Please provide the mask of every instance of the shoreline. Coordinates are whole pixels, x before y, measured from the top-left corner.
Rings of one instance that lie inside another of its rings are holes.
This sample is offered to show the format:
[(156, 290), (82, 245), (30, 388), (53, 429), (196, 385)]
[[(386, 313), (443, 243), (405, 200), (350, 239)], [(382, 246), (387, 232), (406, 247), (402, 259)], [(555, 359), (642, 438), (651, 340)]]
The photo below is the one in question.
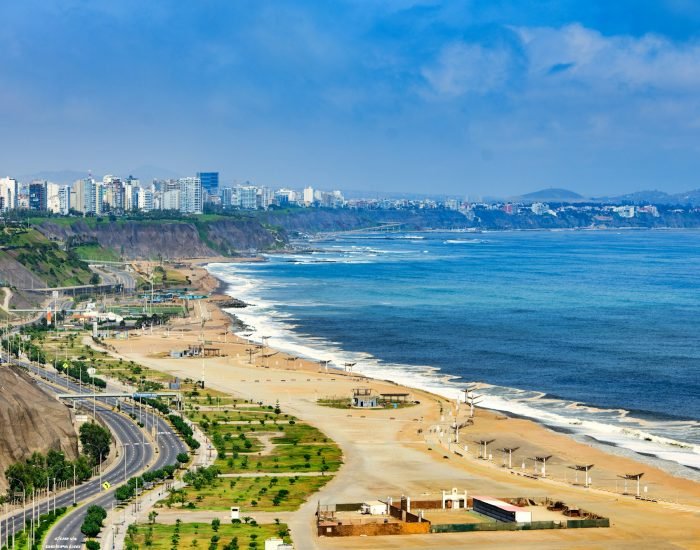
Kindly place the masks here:
[[(694, 443), (675, 439), (671, 436), (657, 434), (644, 430), (649, 418), (637, 418), (633, 411), (621, 408), (600, 407), (554, 396), (534, 390), (496, 386), (486, 383), (479, 383), (480, 389), (497, 388), (517, 392), (539, 394), (538, 399), (556, 401), (566, 405), (565, 410), (577, 410), (583, 416), (562, 416), (563, 410), (548, 411), (532, 405), (532, 400), (511, 400), (508, 395), (494, 395), (484, 400), (480, 407), (513, 418), (526, 419), (545, 429), (564, 434), (580, 443), (595, 445), (611, 454), (628, 458), (645, 465), (661, 469), (673, 476), (700, 483), (700, 456)], [(457, 384), (466, 385), (470, 382), (450, 382), (463, 378), (442, 371), (436, 367), (426, 367), (403, 365), (389, 365), (370, 355), (338, 349), (325, 352), (314, 348), (313, 344), (304, 343), (304, 338), (282, 329), (273, 337), (268, 337), (271, 346), (283, 353), (296, 355), (318, 364), (321, 355), (364, 356), (389, 370), (381, 372), (372, 372), (370, 367), (353, 372), (369, 379), (389, 382), (415, 390), (419, 389), (448, 400), (460, 397)], [(223, 310), (237, 327), (234, 332), (252, 344), (258, 343), (253, 336), (242, 334), (249, 332), (262, 334), (263, 329), (248, 320), (242, 318), (238, 315), (257, 306), (248, 297), (237, 294), (231, 283), (210, 270), (209, 265), (225, 263), (217, 261), (199, 265), (218, 281), (218, 293), (238, 299), (248, 304), (246, 308)], [(660, 417), (657, 421), (672, 424), (697, 424), (697, 419)], [(274, 334), (275, 319), (264, 318), (264, 334)], [(602, 415), (620, 414), (619, 418), (596, 418), (595, 413)], [(338, 373), (344, 372), (342, 368), (329, 366), (329, 370), (335, 368)], [(256, 317), (256, 313), (247, 313), (248, 317)], [(254, 284), (254, 279), (248, 279), (248, 284)], [(231, 261), (226, 264), (236, 264), (242, 262)]]
[[(406, 388), (420, 404), (405, 408), (376, 410), (336, 409), (319, 405), (317, 400), (326, 396), (349, 396), (353, 387), (369, 387), (375, 392), (390, 392), (406, 386), (342, 372), (323, 372), (318, 363), (291, 357), (267, 346), (262, 360), (259, 354), (249, 363), (250, 342), (230, 334), (230, 315), (217, 307), (216, 300), (230, 296), (218, 293), (204, 300), (206, 323), (197, 317), (197, 306), (190, 317), (173, 319), (171, 326), (130, 334), (129, 338), (108, 340), (118, 356), (176, 377), (197, 379), (202, 374), (208, 388), (248, 399), (274, 403), (324, 432), (342, 448), (344, 464), (332, 481), (307, 501), (292, 517), (292, 535), (307, 548), (336, 549), (402, 548), (453, 548), (465, 543), (459, 534), (400, 537), (332, 539), (316, 538), (314, 520), (317, 503), (357, 502), (367, 499), (406, 494), (416, 498), (458, 486), (477, 494), (488, 494), (498, 497), (545, 496), (576, 504), (611, 518), (611, 530), (568, 530), (564, 533), (536, 531), (518, 534), (518, 544), (507, 535), (469, 534), (470, 541), (504, 547), (550, 544), (560, 548), (609, 548), (612, 540), (622, 545), (677, 540), (687, 547), (689, 541), (700, 540), (700, 526), (692, 527), (700, 508), (700, 484), (668, 473), (663, 470), (574, 439), (528, 419), (524, 420), (477, 407), (474, 424), (460, 432), (462, 444), (469, 446), (469, 452), (455, 453), (454, 443), (448, 443), (449, 427), (454, 419), (464, 417), (465, 409), (455, 413), (454, 401), (428, 392)], [(168, 351), (199, 342), (202, 336), (221, 350), (221, 357), (171, 359)], [(625, 494), (619, 475), (642, 472), (653, 503)], [(576, 483), (569, 464), (595, 464), (593, 487), (586, 488)], [(199, 265), (192, 282), (209, 292), (219, 287), (219, 281)], [(487, 438), (498, 440), (493, 446), (493, 460), (478, 459), (474, 441)], [(502, 466), (499, 447), (520, 447), (513, 469)], [(554, 455), (548, 463), (546, 480), (533, 471), (532, 456)], [(648, 522), (648, 514), (653, 511), (655, 522)], [(657, 530), (660, 521), (666, 530)]]

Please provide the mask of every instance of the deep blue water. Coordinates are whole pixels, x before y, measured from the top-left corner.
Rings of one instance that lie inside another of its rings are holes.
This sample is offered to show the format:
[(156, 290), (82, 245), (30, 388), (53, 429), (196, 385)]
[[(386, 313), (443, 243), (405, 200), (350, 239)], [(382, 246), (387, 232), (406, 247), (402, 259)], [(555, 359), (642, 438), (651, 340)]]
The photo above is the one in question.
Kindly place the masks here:
[(350, 235), (309, 243), (316, 253), (274, 255), (264, 264), (213, 267), (214, 272), (231, 274), (234, 291), (258, 305), (243, 316), (247, 321), (263, 315), (271, 322), (264, 330), (275, 331), (276, 323), (301, 341), (320, 349), (369, 354), (378, 365), (432, 366), (468, 381), (481, 381), (500, 386), (538, 392), (599, 407), (636, 411), (639, 418), (668, 416), (700, 420), (700, 231), (578, 231), (574, 232), (426, 233), (386, 238), (380, 235)]

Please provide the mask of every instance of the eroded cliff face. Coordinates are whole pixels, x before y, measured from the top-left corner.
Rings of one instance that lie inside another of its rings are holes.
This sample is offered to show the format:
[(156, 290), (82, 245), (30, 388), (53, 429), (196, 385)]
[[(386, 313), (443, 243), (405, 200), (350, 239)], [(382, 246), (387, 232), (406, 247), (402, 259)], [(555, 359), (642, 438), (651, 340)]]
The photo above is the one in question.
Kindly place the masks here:
[(77, 220), (70, 224), (56, 223), (50, 220), (43, 221), (37, 228), (49, 238), (65, 242), (70, 239), (74, 242), (96, 242), (102, 247), (111, 249), (122, 257), (130, 259), (157, 259), (197, 258), (223, 255), (233, 255), (253, 249), (257, 251), (275, 247), (286, 242), (286, 238), (275, 231), (265, 227), (257, 219), (242, 219), (220, 220), (206, 222), (133, 220), (105, 221), (100, 222)]
[(215, 254), (201, 239), (197, 229), (193, 224), (184, 223), (121, 221), (97, 223), (78, 220), (70, 225), (58, 224), (46, 219), (38, 228), (43, 233), (50, 238), (66, 242), (71, 238), (78, 242), (97, 242), (100, 246), (111, 249), (120, 256), (137, 259), (168, 258), (204, 257)]
[(78, 439), (74, 428), (70, 410), (53, 396), (41, 389), (30, 376), (17, 367), (0, 366), (0, 492), (4, 492), (8, 485), (3, 473), (10, 464), (23, 460), (36, 451), (44, 453), (51, 449), (62, 450), (70, 460), (78, 457)]

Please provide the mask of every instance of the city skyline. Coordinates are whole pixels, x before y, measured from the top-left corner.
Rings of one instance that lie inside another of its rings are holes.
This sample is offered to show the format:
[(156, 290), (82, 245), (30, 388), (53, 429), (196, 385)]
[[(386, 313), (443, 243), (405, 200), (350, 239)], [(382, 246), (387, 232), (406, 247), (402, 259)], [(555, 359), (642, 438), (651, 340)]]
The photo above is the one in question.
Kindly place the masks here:
[(510, 196), (548, 187), (562, 187), (595, 196), (649, 189), (677, 192), (698, 187), (694, 175), (700, 163), (696, 148), (700, 110), (693, 93), (700, 79), (697, 38), (700, 9), (687, 2), (615, 3), (546, 2), (535, 6), (515, 0), (489, 4), (396, 1), (378, 4), (352, 2), (273, 4), (216, 2), (183, 6), (169, 2), (29, 2), (0, 6), (5, 27), (0, 36), (0, 76), (4, 80), (0, 113), (5, 124), (0, 171), (4, 176), (63, 169), (127, 173), (136, 165), (166, 166), (178, 175), (194, 174), (201, 166), (220, 170), (223, 180), (255, 181), (262, 185), (418, 192), (428, 188), (444, 194)]

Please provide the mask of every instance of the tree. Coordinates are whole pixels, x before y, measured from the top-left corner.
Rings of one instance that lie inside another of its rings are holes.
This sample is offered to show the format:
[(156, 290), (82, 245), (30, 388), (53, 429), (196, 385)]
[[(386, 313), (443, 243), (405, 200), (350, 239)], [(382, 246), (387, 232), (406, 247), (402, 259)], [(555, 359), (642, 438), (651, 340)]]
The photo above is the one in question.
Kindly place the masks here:
[(93, 273), (90, 278), (89, 283), (89, 284), (94, 285), (98, 285), (100, 282), (100, 278), (98, 274), (97, 273)]
[(93, 464), (98, 464), (109, 454), (111, 439), (111, 435), (109, 431), (96, 423), (92, 422), (83, 424), (80, 428), (80, 440), (83, 446), (83, 450), (92, 460)]
[(90, 537), (96, 537), (99, 533), (101, 529), (100, 525), (94, 521), (90, 520), (86, 520), (81, 527), (81, 531), (85, 536)]
[(155, 522), (156, 517), (158, 516), (158, 512), (157, 512), (154, 510), (153, 510), (149, 512), (148, 517), (150, 523), (154, 524)]
[(186, 464), (189, 460), (189, 456), (187, 452), (183, 452), (178, 454), (176, 458), (178, 462), (182, 464)]
[(213, 531), (216, 532), (218, 531), (220, 526), (221, 522), (218, 518), (212, 520), (211, 525)]

